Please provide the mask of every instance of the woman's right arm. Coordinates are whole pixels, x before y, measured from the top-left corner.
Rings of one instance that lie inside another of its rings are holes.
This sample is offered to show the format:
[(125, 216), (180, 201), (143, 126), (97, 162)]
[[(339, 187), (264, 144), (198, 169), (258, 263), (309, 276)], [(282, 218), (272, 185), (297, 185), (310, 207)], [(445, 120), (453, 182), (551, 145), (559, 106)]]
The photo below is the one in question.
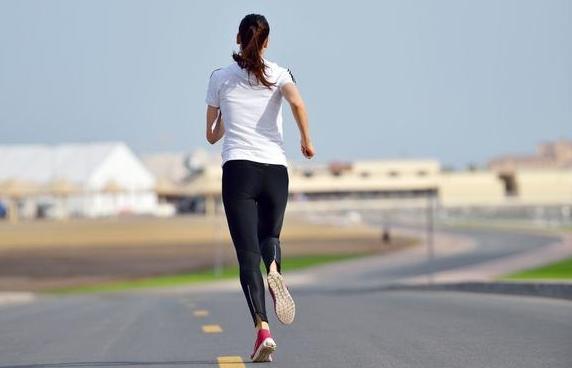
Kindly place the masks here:
[(214, 144), (222, 138), (225, 132), (224, 125), (221, 112), (219, 108), (209, 105), (207, 106), (206, 121), (206, 139), (210, 144)]
[(307, 114), (303, 100), (295, 84), (293, 83), (287, 83), (281, 87), (281, 91), (284, 97), (289, 103), (300, 132), (301, 142), (301, 151), (304, 156), (309, 159), (315, 155), (315, 151), (311, 141), (308, 123), (308, 119)]

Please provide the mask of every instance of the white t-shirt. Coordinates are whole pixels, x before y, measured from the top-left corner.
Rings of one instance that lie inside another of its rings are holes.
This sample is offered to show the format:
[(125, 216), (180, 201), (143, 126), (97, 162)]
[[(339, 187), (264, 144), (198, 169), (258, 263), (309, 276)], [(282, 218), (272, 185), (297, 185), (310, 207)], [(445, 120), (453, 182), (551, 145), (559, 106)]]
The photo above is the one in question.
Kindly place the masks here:
[(221, 167), (227, 161), (233, 159), (245, 159), (265, 163), (288, 165), (283, 145), (282, 114), (282, 95), (280, 87), (288, 83), (295, 83), (289, 70), (264, 58), (266, 69), (266, 74), (269, 81), (277, 84), (270, 89), (257, 82), (255, 76), (243, 69), (235, 62), (223, 68), (215, 70), (211, 75), (206, 96), (207, 104), (221, 109), (225, 130), (221, 155), (222, 159)]

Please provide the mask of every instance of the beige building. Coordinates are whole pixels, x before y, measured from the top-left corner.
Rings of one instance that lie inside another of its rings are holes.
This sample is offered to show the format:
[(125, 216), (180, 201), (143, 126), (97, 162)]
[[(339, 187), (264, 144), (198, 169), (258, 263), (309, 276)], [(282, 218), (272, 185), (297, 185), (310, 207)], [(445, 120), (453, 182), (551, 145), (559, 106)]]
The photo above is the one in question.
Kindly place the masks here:
[(439, 199), (441, 204), (446, 207), (465, 206), (497, 206), (507, 203), (507, 195), (503, 183), (495, 173), (488, 171), (461, 171), (459, 172), (442, 172), (437, 175)]
[(290, 171), (290, 192), (304, 194), (310, 197), (321, 197), (331, 195), (360, 195), (373, 197), (377, 196), (408, 195), (413, 196), (428, 192), (435, 191), (438, 185), (437, 181), (440, 170), (439, 163), (434, 160), (366, 160), (347, 163), (333, 163), (329, 165), (310, 167), (299, 167), (292, 165)]
[(572, 168), (567, 169), (560, 169), (518, 170), (515, 174), (516, 192), (513, 198), (519, 203), (533, 205), (547, 205), (572, 204)]
[(488, 165), (489, 169), (498, 172), (513, 172), (517, 170), (542, 169), (572, 169), (572, 141), (563, 139), (555, 141), (539, 144), (537, 148), (536, 153), (527, 155), (522, 155), (513, 154), (496, 157), (489, 161)]
[[(112, 215), (118, 213), (162, 213), (160, 208), (170, 209), (164, 214), (178, 212), (213, 212), (222, 208), (221, 199), (222, 172), (220, 154), (199, 150), (186, 154), (182, 153), (150, 155), (144, 157), (144, 167), (123, 143), (82, 145), (66, 147), (49, 157), (45, 147), (0, 147), (4, 157), (13, 157), (4, 161), (0, 168), (0, 196), (13, 205), (17, 197), (23, 214), (27, 212), (25, 204), (34, 204), (30, 213), (37, 212), (36, 203), (46, 194), (60, 205), (54, 207), (65, 207), (68, 214), (86, 216)], [(313, 161), (289, 162), (290, 190), (291, 200), (287, 208), (327, 209), (340, 208), (379, 208), (385, 206), (425, 206), (429, 197), (434, 198), (443, 208), (502, 206), (535, 206), (572, 205), (572, 166), (566, 166), (571, 155), (570, 142), (558, 142), (540, 146), (537, 158), (526, 161), (493, 161), (487, 170), (444, 171), (439, 162), (432, 159), (390, 159), (319, 163)], [(550, 160), (551, 164), (539, 165), (540, 160)], [(21, 169), (21, 162), (27, 162), (26, 170)]]
[[(437, 160), (424, 159), (416, 160), (360, 160), (353, 162), (336, 162), (316, 165), (306, 164), (299, 165), (289, 164), (290, 183), (289, 188), (293, 200), (289, 206), (295, 207), (296, 200), (302, 199), (323, 202), (341, 198), (370, 203), (373, 207), (377, 202), (401, 200), (424, 199), (429, 194), (434, 195), (442, 207), (542, 205), (572, 204), (572, 170), (566, 169), (534, 170), (520, 170), (510, 176), (491, 170), (459, 171), (444, 171)], [(184, 185), (184, 193), (207, 197), (213, 201), (211, 207), (220, 203), (220, 189), (222, 173), (219, 162), (206, 166)]]
[[(539, 146), (537, 157), (528, 160), (516, 159), (492, 160), (489, 169), (455, 171), (443, 170), (439, 162), (432, 159), (402, 159), (358, 160), (351, 162), (338, 161), (322, 164), (311, 161), (289, 162), (290, 183), (289, 188), (292, 199), (287, 207), (293, 209), (311, 201), (316, 205), (321, 202), (325, 208), (330, 208), (345, 199), (345, 205), (354, 200), (356, 205), (373, 207), (397, 201), (398, 205), (425, 203), (427, 197), (432, 194), (441, 206), (446, 208), (463, 207), (509, 206), (572, 205), (572, 166), (566, 166), (572, 154), (572, 142), (561, 141), (553, 143), (547, 143)], [(221, 186), (222, 174), (220, 154), (197, 150), (187, 157), (193, 163), (192, 173), (176, 184), (161, 189), (159, 196), (174, 198), (189, 196), (205, 200), (208, 213), (221, 205)], [(540, 161), (552, 164), (540, 165)], [(159, 177), (159, 183), (164, 181)]]
[(572, 140), (558, 140), (556, 141), (543, 143), (538, 146), (535, 154), (527, 155), (507, 155), (495, 158), (490, 161), (488, 166), (491, 171), (497, 173), (503, 182), (511, 202), (519, 204), (536, 205), (547, 205), (572, 204)]

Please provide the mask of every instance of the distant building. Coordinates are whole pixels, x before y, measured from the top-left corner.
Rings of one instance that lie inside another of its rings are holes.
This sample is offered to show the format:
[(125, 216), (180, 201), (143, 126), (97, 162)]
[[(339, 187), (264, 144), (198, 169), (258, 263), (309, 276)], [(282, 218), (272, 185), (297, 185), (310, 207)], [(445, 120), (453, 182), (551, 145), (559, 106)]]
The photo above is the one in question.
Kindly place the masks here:
[(488, 165), (489, 169), (498, 172), (513, 172), (522, 169), (563, 169), (567, 168), (572, 169), (572, 140), (557, 140), (559, 141), (549, 142), (538, 145), (536, 153), (531, 155), (515, 155), (515, 154), (499, 156), (489, 161)]
[(178, 213), (203, 213), (217, 205), (216, 200), (211, 195), (210, 188), (216, 188), (221, 178), (221, 160), (220, 153), (215, 153), (199, 148), (188, 153), (178, 152), (168, 152), (147, 154), (142, 157), (144, 165), (155, 175), (157, 181), (156, 192), (160, 201), (172, 205)]
[(188, 155), (181, 152), (160, 152), (162, 153), (146, 154), (142, 155), (141, 159), (146, 168), (154, 175), (157, 180), (163, 180), (175, 183), (181, 182), (189, 175), (189, 171), (185, 164)]
[(123, 213), (144, 214), (154, 213), (158, 204), (155, 188), (155, 178), (124, 142), (102, 142), (100, 143), (80, 143), (53, 145), (0, 145), (0, 198), (17, 201), (23, 214), (30, 217), (43, 216), (63, 217), (68, 216), (83, 216), (92, 217), (114, 215)]
[(502, 182), (495, 173), (475, 170), (469, 171), (444, 171), (437, 160), (429, 159), (373, 159), (371, 160), (358, 160), (344, 164), (336, 163), (325, 166), (317, 166), (314, 172), (308, 167), (302, 168), (295, 167), (291, 170), (292, 176), (290, 187), (293, 196), (302, 196), (309, 199), (326, 199), (345, 198), (370, 201), (383, 200), (403, 203), (413, 200), (422, 201), (429, 196), (435, 197), (441, 205), (446, 207), (502, 204), (506, 198)]
[[(378, 159), (347, 161), (334, 161), (327, 163), (303, 160), (295, 162), (289, 160), (289, 190), (292, 200), (287, 207), (291, 210), (302, 207), (309, 201), (324, 202), (324, 208), (329, 208), (344, 199), (374, 206), (382, 202), (402, 201), (398, 203), (422, 203), (429, 194), (443, 207), (568, 205), (572, 204), (572, 141), (559, 141), (540, 145), (536, 156), (508, 156), (491, 160), (488, 169), (449, 170), (442, 168), (439, 161), (432, 159)], [(178, 168), (185, 167), (188, 175), (171, 186), (166, 186), (158, 192), (161, 198), (181, 203), (192, 200), (201, 204), (197, 212), (212, 212), (221, 208), (221, 186), (222, 174), (220, 154), (199, 149), (186, 156), (182, 155), (173, 161), (164, 161), (164, 170), (154, 170), (162, 181), (174, 166)], [(164, 177), (158, 174), (164, 172)]]
[[(381, 159), (379, 160), (358, 160), (350, 162), (332, 162), (328, 164), (304, 162), (289, 164), (289, 192), (293, 201), (289, 202), (288, 209), (304, 208), (310, 201), (314, 201), (314, 209), (322, 203), (324, 208), (348, 204), (340, 201), (342, 199), (354, 201), (356, 205), (374, 207), (383, 203), (398, 203), (402, 205), (425, 203), (427, 196), (435, 197), (441, 207), (531, 206), (540, 205), (568, 205), (572, 203), (572, 169), (535, 170), (519, 170), (512, 175), (508, 175), (491, 170), (467, 170), (459, 171), (443, 170), (438, 160), (426, 159)], [(201, 198), (210, 203), (210, 208), (220, 208), (220, 195), (222, 171), (218, 163), (206, 163), (202, 169), (195, 172), (180, 190), (191, 196)]]
[(553, 142), (549, 142), (538, 145), (536, 153), (531, 155), (507, 155), (498, 157), (489, 161), (488, 166), (491, 171), (495, 173), (502, 182), (505, 192), (511, 201), (517, 203), (524, 203), (532, 205), (553, 204), (572, 204), (572, 140), (558, 140)]

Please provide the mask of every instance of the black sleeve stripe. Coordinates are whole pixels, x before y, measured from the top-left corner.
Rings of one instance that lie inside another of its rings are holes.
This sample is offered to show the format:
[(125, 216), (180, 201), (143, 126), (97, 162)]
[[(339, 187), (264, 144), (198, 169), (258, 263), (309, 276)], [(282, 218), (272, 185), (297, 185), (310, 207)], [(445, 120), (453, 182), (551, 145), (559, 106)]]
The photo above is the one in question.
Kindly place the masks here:
[(290, 69), (287, 69), (287, 70), (291, 77), (294, 83), (296, 83), (296, 80), (293, 75)]
[(216, 71), (221, 69), (223, 68), (218, 68), (214, 70), (211, 72), (209, 79), (210, 78), (211, 78), (215, 71), (216, 73)]

